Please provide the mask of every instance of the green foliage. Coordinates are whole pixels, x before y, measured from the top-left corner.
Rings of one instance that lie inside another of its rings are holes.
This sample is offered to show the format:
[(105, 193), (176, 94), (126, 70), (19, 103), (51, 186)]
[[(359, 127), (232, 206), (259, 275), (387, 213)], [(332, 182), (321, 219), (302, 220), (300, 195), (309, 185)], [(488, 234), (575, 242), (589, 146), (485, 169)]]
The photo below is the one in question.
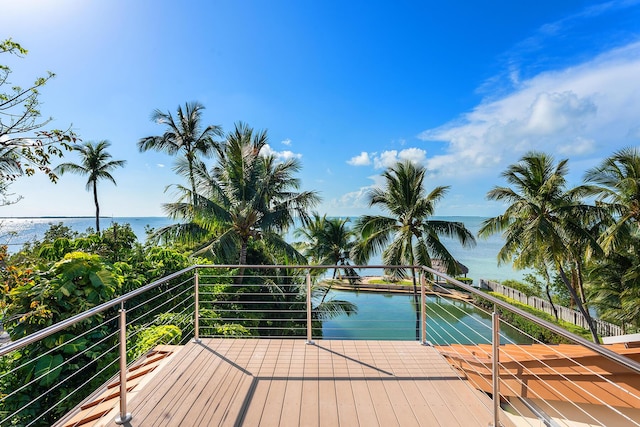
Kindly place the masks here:
[[(571, 342), (538, 325), (507, 310), (498, 307), (501, 319), (539, 342), (547, 344), (552, 344), (569, 343)], [(487, 293), (525, 311), (551, 323), (554, 323), (572, 333), (581, 336), (586, 339), (590, 339), (591, 335), (589, 331), (572, 324), (562, 321), (557, 321), (553, 316), (495, 292), (489, 292)], [(475, 297), (473, 303), (488, 310), (493, 310), (493, 304), (479, 297)]]
[(200, 332), (202, 336), (216, 336), (235, 337), (252, 336), (251, 331), (244, 325), (236, 323), (226, 323), (221, 320), (219, 315), (214, 310), (208, 309), (202, 309), (200, 312)]
[(252, 335), (248, 329), (242, 325), (231, 323), (226, 323), (222, 324), (218, 324), (214, 325), (214, 333), (216, 336), (233, 337), (237, 337), (250, 336)]
[[(69, 130), (65, 131), (57, 130), (42, 130), (52, 119), (42, 119), (40, 111), (39, 90), (55, 75), (48, 71), (44, 77), (38, 77), (24, 87), (9, 80), (13, 70), (8, 66), (0, 63), (0, 195), (4, 198), (1, 204), (12, 203), (6, 199), (7, 184), (25, 174), (29, 176), (39, 170), (48, 176), (54, 183), (57, 179), (57, 174), (51, 170), (50, 165), (52, 157), (62, 157), (64, 149), (70, 149), (70, 144), (77, 140), (76, 135)], [(29, 52), (19, 44), (10, 39), (0, 40), (0, 54), (7, 54), (23, 57)]]
[(55, 383), (59, 376), (62, 370), (62, 364), (64, 360), (61, 354), (56, 354), (54, 355), (45, 355), (39, 358), (35, 366), (34, 378), (38, 379), (38, 384), (45, 387), (49, 387)]
[(43, 238), (43, 242), (47, 243), (51, 243), (58, 239), (66, 239), (71, 240), (75, 238), (79, 237), (79, 233), (73, 230), (62, 222), (58, 222), (57, 224), (51, 223), (50, 222), (49, 227), (44, 233)]
[(628, 334), (640, 328), (640, 253), (640, 238), (633, 236), (627, 236), (628, 247), (612, 249), (606, 258), (592, 262), (588, 271), (588, 278), (587, 293), (591, 306), (596, 308), (601, 318), (606, 321), (623, 326)]
[[(108, 338), (113, 326), (104, 322), (106, 313), (102, 313), (52, 335), (15, 353), (11, 365), (16, 367), (16, 375), (5, 378), (7, 389), (17, 391), (0, 403), (0, 412), (13, 413), (36, 396), (44, 395), (13, 417), (18, 424), (31, 419), (37, 414), (46, 414), (34, 425), (51, 425), (57, 416), (75, 404), (73, 399), (66, 401), (47, 413), (63, 397), (76, 390), (86, 390), (95, 387), (95, 383), (85, 384), (88, 378), (112, 361), (114, 356), (106, 353), (113, 345), (113, 338)], [(13, 341), (111, 299), (116, 293), (119, 281), (109, 266), (103, 262), (99, 256), (78, 252), (71, 252), (44, 271), (23, 270), (18, 266), (12, 266), (5, 271), (11, 279), (8, 293), (4, 300), (6, 314), (4, 325)], [(28, 383), (26, 389), (20, 387)]]
[(152, 325), (146, 328), (143, 328), (136, 331), (134, 340), (128, 345), (127, 359), (131, 361), (135, 360), (155, 347), (162, 344), (179, 344), (182, 338), (182, 332), (180, 328), (174, 325), (168, 325)]
[(5, 327), (14, 340), (32, 333), (38, 330), (92, 307), (113, 297), (117, 288), (118, 280), (109, 266), (105, 265), (97, 255), (91, 255), (80, 252), (73, 252), (65, 255), (63, 259), (55, 264), (45, 273), (31, 276), (31, 279), (13, 287), (9, 292), (7, 300)]
[(594, 341), (598, 343), (598, 335), (590, 314), (582, 300), (584, 259), (587, 253), (599, 257), (602, 251), (593, 232), (598, 226), (598, 221), (602, 216), (602, 210), (597, 206), (586, 205), (582, 199), (583, 190), (567, 188), (568, 160), (564, 159), (556, 163), (552, 156), (534, 151), (525, 154), (518, 162), (510, 166), (501, 174), (512, 187), (496, 186), (486, 194), (489, 199), (503, 202), (508, 206), (503, 214), (485, 220), (478, 233), (482, 238), (501, 232), (505, 242), (498, 254), (498, 263), (511, 262), (516, 268), (555, 269), (576, 306), (588, 323)]
[(129, 224), (122, 224), (114, 223), (99, 235), (99, 245), (91, 251), (96, 253), (113, 263), (127, 260), (137, 243), (137, 237)]
[[(425, 187), (426, 169), (409, 162), (399, 162), (383, 172), (384, 183), (383, 187), (377, 187), (369, 191), (368, 196), (369, 206), (381, 208), (389, 216), (375, 215), (365, 215), (357, 219), (354, 229), (359, 241), (352, 249), (352, 257), (357, 264), (365, 264), (373, 254), (382, 252), (382, 260), (385, 265), (419, 265), (432, 266), (431, 259), (440, 259), (446, 267), (448, 274), (459, 274), (458, 264), (441, 239), (445, 237), (454, 238), (464, 247), (475, 246), (475, 239), (463, 223), (431, 219), (435, 211), (435, 206), (446, 194), (449, 187), (439, 186), (427, 193)], [(388, 273), (399, 278), (407, 277), (403, 269), (393, 269)]]
[(301, 262), (305, 259), (289, 244), (282, 238), (284, 234), (294, 223), (296, 216), (306, 222), (308, 215), (307, 210), (315, 205), (319, 200), (316, 193), (307, 191), (297, 192), (301, 182), (293, 176), (300, 168), (299, 160), (293, 158), (279, 163), (274, 155), (265, 155), (264, 149), (268, 141), (266, 131), (256, 132), (245, 124), (239, 123), (216, 148), (217, 163), (211, 170), (201, 161), (197, 160), (179, 169), (185, 174), (193, 174), (191, 189), (179, 186), (180, 196), (178, 201), (164, 206), (169, 216), (184, 222), (166, 227), (157, 231), (155, 238), (199, 246), (195, 254), (211, 256), (223, 263), (247, 265), (247, 253), (250, 243), (260, 241), (273, 252), (287, 259)]
[(502, 285), (519, 291), (523, 293), (527, 296), (531, 296), (542, 297), (542, 290), (541, 286), (537, 283), (526, 283), (516, 280), (509, 279), (501, 282)]
[[(353, 285), (360, 279), (358, 273), (350, 266), (350, 253), (355, 243), (355, 234), (348, 225), (349, 218), (329, 218), (325, 215), (321, 216), (317, 213), (314, 213), (311, 220), (302, 227), (296, 230), (294, 236), (301, 237), (305, 240), (294, 245), (302, 250), (304, 255), (314, 264), (323, 265), (342, 265), (344, 274)], [(341, 275), (340, 268), (335, 268), (333, 274), (333, 279)], [(321, 275), (326, 270), (313, 269), (314, 275)]]

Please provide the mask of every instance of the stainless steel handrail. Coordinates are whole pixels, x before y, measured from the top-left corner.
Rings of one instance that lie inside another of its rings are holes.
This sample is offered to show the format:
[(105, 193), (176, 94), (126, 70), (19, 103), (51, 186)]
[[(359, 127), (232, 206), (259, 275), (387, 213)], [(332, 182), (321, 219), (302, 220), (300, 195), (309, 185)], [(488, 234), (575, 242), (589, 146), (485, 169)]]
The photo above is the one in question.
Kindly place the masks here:
[(0, 348), (0, 357), (38, 341), (77, 323), (99, 313), (114, 307), (163, 284), (196, 268), (196, 266), (191, 266), (137, 289), (126, 294), (92, 308), (34, 333), (10, 343)]
[[(341, 266), (329, 265), (197, 265), (191, 266), (109, 301), (50, 326), (42, 330), (0, 347), (0, 357), (37, 341), (108, 309), (113, 307), (193, 270), (202, 269), (231, 269), (235, 268), (258, 269), (292, 268), (299, 269), (331, 269)], [(493, 296), (489, 295), (429, 267), (423, 266), (413, 266), (442, 278), (456, 286), (527, 319), (563, 337), (590, 349), (606, 358), (630, 369), (640, 374), (640, 363), (621, 355), (572, 333), (560, 327), (542, 319), (536, 317), (527, 312), (501, 300)], [(357, 269), (402, 269), (413, 268), (409, 265), (388, 266), (382, 265), (351, 265), (350, 268)]]
[(612, 361), (613, 361), (637, 373), (640, 373), (640, 363), (617, 353), (609, 349), (570, 332), (554, 324), (539, 318), (494, 296), (487, 294), (457, 280), (426, 266), (421, 266), (423, 270), (436, 275), (455, 285), (496, 305), (506, 309), (561, 336), (585, 347)]

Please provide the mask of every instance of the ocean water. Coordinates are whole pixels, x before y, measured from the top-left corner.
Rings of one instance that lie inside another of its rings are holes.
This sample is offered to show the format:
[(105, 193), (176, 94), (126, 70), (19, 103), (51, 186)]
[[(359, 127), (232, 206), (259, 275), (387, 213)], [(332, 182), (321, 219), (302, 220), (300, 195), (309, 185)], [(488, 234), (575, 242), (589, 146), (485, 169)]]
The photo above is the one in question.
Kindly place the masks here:
[[(472, 278), (477, 285), (480, 279), (501, 281), (507, 279), (522, 279), (524, 272), (515, 270), (509, 265), (497, 265), (497, 255), (504, 242), (500, 235), (494, 235), (487, 239), (477, 239), (477, 245), (472, 248), (464, 248), (454, 240), (445, 239), (444, 243), (457, 260), (469, 268), (468, 277)], [(7, 244), (11, 253), (17, 252), (24, 243), (40, 239), (51, 224), (56, 224), (60, 222), (78, 232), (84, 232), (89, 228), (95, 229), (95, 217), (42, 217), (40, 218), (0, 218), (0, 244)], [(130, 224), (139, 241), (143, 242), (146, 238), (145, 227), (159, 228), (174, 223), (171, 219), (164, 217), (116, 217), (112, 218), (102, 217), (100, 221), (101, 229), (106, 229), (114, 223), (125, 224)], [(476, 236), (484, 218), (467, 216), (433, 217), (449, 221), (461, 221)], [(370, 260), (369, 265), (381, 264), (381, 255)], [(288, 241), (293, 241), (293, 233), (289, 232), (286, 237)]]
[[(11, 253), (18, 251), (24, 243), (31, 242), (42, 239), (46, 230), (52, 225), (62, 223), (77, 232), (85, 232), (90, 228), (95, 231), (95, 217), (39, 217), (37, 218), (0, 218), (0, 244), (7, 244)], [(118, 217), (112, 218), (100, 217), (100, 223), (101, 231), (116, 223), (121, 224), (129, 224), (139, 241), (144, 242), (146, 238), (145, 228), (148, 226), (156, 229), (176, 222), (166, 217)]]

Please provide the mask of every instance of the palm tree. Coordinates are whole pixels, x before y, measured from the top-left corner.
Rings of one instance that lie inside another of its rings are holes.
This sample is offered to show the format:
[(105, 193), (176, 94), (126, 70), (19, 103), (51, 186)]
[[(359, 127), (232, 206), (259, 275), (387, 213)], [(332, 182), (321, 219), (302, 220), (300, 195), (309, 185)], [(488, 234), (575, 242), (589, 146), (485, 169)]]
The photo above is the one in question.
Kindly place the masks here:
[(105, 150), (110, 146), (110, 142), (105, 140), (95, 143), (90, 141), (79, 145), (77, 144), (73, 146), (73, 150), (80, 152), (80, 164), (72, 163), (62, 163), (55, 168), (56, 173), (62, 175), (67, 172), (88, 176), (86, 186), (87, 191), (92, 190), (96, 209), (96, 231), (100, 233), (99, 215), (100, 211), (97, 190), (97, 181), (104, 179), (111, 181), (117, 186), (115, 179), (110, 172), (118, 167), (122, 167), (126, 164), (126, 160), (109, 160), (112, 156)]
[[(483, 238), (502, 231), (505, 242), (498, 254), (498, 263), (511, 262), (517, 268), (543, 268), (547, 262), (556, 269), (576, 305), (586, 320), (595, 342), (599, 340), (590, 315), (584, 306), (584, 299), (579, 298), (576, 289), (582, 283), (581, 274), (582, 259), (588, 250), (598, 254), (601, 250), (593, 235), (587, 227), (597, 222), (598, 209), (582, 204), (580, 198), (584, 193), (581, 189), (566, 190), (567, 159), (562, 160), (555, 166), (553, 158), (543, 153), (529, 152), (519, 162), (511, 166), (501, 175), (516, 188), (502, 187), (494, 187), (487, 195), (488, 199), (511, 203), (502, 215), (485, 220), (478, 234)], [(570, 276), (575, 279), (572, 284), (567, 274), (567, 268), (571, 269)]]
[[(449, 275), (458, 273), (459, 265), (440, 239), (444, 236), (457, 239), (464, 247), (475, 246), (475, 240), (472, 234), (463, 223), (430, 219), (434, 214), (436, 203), (444, 197), (449, 187), (439, 186), (433, 189), (429, 194), (425, 194), (424, 182), (426, 169), (409, 162), (400, 162), (383, 172), (385, 183), (384, 188), (375, 188), (368, 193), (370, 207), (377, 206), (388, 212), (391, 216), (365, 215), (356, 220), (354, 229), (360, 240), (354, 248), (352, 257), (357, 264), (364, 264), (372, 256), (382, 250), (382, 260), (385, 265), (423, 265), (431, 267), (431, 258), (442, 259)], [(393, 270), (402, 277), (406, 274), (403, 270)], [(413, 284), (416, 291), (415, 273), (412, 269)]]
[(585, 186), (583, 187), (588, 195), (596, 196), (601, 205), (611, 216), (612, 220), (608, 227), (603, 234), (600, 242), (606, 254), (615, 251), (619, 246), (624, 244), (630, 235), (638, 235), (640, 228), (640, 151), (637, 147), (628, 147), (617, 152), (605, 160), (598, 166), (588, 170), (585, 175)]
[[(356, 221), (354, 229), (360, 241), (354, 246), (352, 257), (357, 264), (365, 264), (372, 255), (382, 250), (382, 260), (385, 265), (421, 265), (432, 267), (431, 258), (441, 258), (449, 274), (457, 274), (459, 265), (441, 240), (443, 236), (455, 238), (465, 247), (475, 245), (475, 240), (472, 234), (463, 223), (430, 219), (435, 210), (435, 204), (444, 197), (449, 187), (439, 186), (426, 195), (424, 187), (425, 169), (410, 162), (401, 162), (383, 172), (385, 183), (383, 188), (375, 188), (368, 193), (370, 207), (377, 206), (388, 212), (391, 216), (371, 215), (364, 215)], [(411, 274), (414, 292), (414, 300), (417, 304), (417, 289), (415, 269), (411, 268)], [(420, 313), (416, 310), (416, 339), (419, 339)], [(405, 271), (396, 269), (391, 273), (400, 277), (405, 277)]]
[(182, 175), (186, 175), (191, 186), (191, 190), (194, 198), (193, 203), (195, 204), (196, 185), (194, 173), (194, 163), (199, 155), (207, 157), (214, 153), (218, 143), (214, 141), (214, 137), (223, 136), (222, 127), (215, 125), (206, 126), (203, 130), (202, 119), (202, 111), (205, 107), (197, 102), (185, 103), (184, 111), (180, 105), (177, 111), (177, 115), (175, 119), (170, 112), (165, 113), (156, 109), (151, 116), (151, 120), (157, 123), (166, 125), (166, 131), (162, 135), (145, 137), (140, 139), (137, 144), (140, 151), (143, 152), (151, 149), (173, 155), (182, 154), (186, 163), (178, 162), (174, 170)]
[[(297, 192), (301, 182), (292, 175), (300, 170), (300, 162), (293, 158), (279, 164), (273, 155), (263, 155), (262, 150), (268, 141), (266, 132), (256, 132), (246, 124), (240, 123), (227, 136), (226, 141), (217, 147), (218, 163), (209, 171), (201, 161), (193, 165), (197, 193), (193, 194), (183, 187), (179, 188), (184, 196), (178, 202), (165, 205), (165, 210), (171, 217), (186, 219), (188, 225), (181, 228), (177, 236), (185, 238), (196, 236), (203, 243), (197, 253), (213, 252), (228, 262), (245, 265), (247, 261), (247, 249), (252, 240), (263, 240), (266, 245), (290, 259), (303, 260), (302, 256), (284, 240), (283, 235), (298, 217), (305, 223), (308, 219), (308, 209), (313, 207), (319, 200), (317, 193), (308, 191)], [(197, 200), (195, 205), (189, 200)]]
[[(314, 213), (312, 218), (307, 225), (296, 230), (293, 236), (305, 238), (305, 242), (299, 245), (303, 249), (303, 253), (313, 262), (319, 265), (342, 265), (346, 275), (350, 281), (356, 280), (358, 276), (354, 269), (349, 267), (349, 262), (350, 252), (355, 243), (355, 234), (348, 226), (349, 218), (327, 218), (326, 214), (321, 217), (318, 213)], [(333, 278), (335, 279), (338, 273), (339, 267), (334, 268)]]
[(597, 310), (602, 319), (619, 324), (625, 329), (629, 325), (640, 326), (640, 261), (638, 249), (640, 241), (637, 237), (631, 237), (629, 248), (622, 249), (609, 253), (607, 257), (594, 262), (589, 271), (590, 285), (588, 289), (591, 303)]

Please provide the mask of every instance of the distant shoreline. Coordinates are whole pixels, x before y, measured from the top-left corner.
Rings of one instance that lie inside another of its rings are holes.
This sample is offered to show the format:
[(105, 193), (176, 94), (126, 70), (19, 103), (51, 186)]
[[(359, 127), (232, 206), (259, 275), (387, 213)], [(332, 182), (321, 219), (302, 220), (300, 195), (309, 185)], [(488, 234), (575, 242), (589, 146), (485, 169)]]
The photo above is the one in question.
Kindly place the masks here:
[[(95, 216), (0, 216), (0, 220), (5, 219), (95, 219)], [(99, 219), (106, 219), (129, 218), (167, 218), (164, 216), (100, 216)]]

